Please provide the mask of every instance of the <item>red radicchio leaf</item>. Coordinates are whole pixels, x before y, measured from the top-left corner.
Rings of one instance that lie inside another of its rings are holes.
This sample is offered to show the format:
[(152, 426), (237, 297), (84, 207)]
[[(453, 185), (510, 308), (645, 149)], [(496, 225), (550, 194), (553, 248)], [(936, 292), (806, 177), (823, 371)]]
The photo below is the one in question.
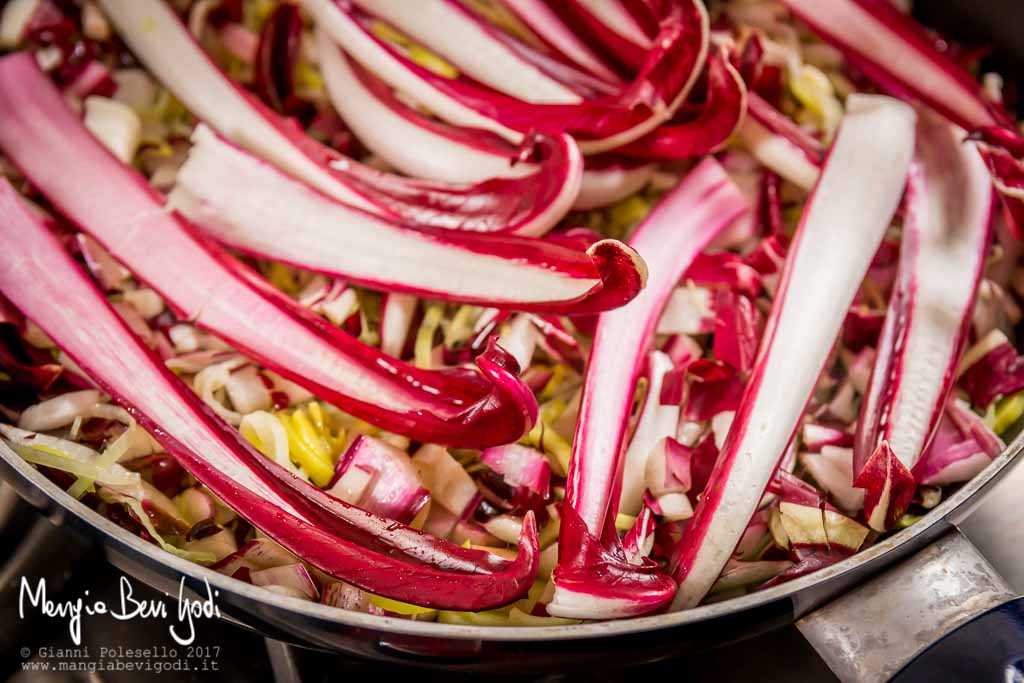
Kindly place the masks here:
[(683, 491), (689, 491), (692, 487), (693, 478), (692, 471), (692, 465), (694, 457), (694, 449), (688, 448), (670, 437), (665, 439), (665, 448), (664, 448), (666, 471), (679, 485)]
[[(989, 177), (981, 159), (971, 146), (962, 144), (963, 132), (935, 114), (923, 109), (918, 116), (916, 142), (916, 163), (907, 180), (901, 250), (896, 285), (890, 300), (869, 384), (863, 399), (855, 444), (855, 473), (866, 458), (888, 458), (890, 449), (903, 465), (897, 469), (883, 463), (874, 465), (881, 473), (862, 481), (892, 489), (866, 492), (864, 513), (873, 529), (886, 531), (907, 509), (899, 488), (904, 471), (915, 468), (943, 414), (969, 330), (978, 286), (989, 251), (994, 198)], [(893, 511), (874, 510), (875, 503), (893, 506)], [(879, 443), (887, 444), (881, 454), (877, 451)], [(948, 201), (956, 193), (957, 202)]]
[(894, 454), (887, 441), (882, 441), (855, 477), (854, 486), (865, 489), (864, 509), (872, 511), (871, 518), (867, 520), (871, 527), (877, 529), (890, 529), (906, 511), (913, 498), (916, 488), (916, 483), (914, 477)]
[[(905, 99), (921, 101), (967, 131), (1004, 129), (999, 137), (1019, 140), (1020, 136), (1013, 128), (1013, 120), (1001, 105), (986, 99), (976, 78), (950, 54), (938, 49), (935, 37), (885, 0), (842, 0), (827, 2), (816, 0), (783, 0), (785, 4), (827, 42), (841, 50), (848, 61), (884, 91)], [(1021, 179), (1020, 168), (1008, 151), (1001, 160), (994, 160), (990, 148), (981, 150), (992, 170), (1006, 206), (1014, 216), (1019, 228), (1024, 218), (1024, 198), (1020, 185), (1013, 184)], [(1019, 150), (1020, 144), (1011, 145)]]
[[(532, 162), (525, 176), (496, 177), (480, 182), (445, 182), (439, 174), (406, 173), (436, 180), (415, 179), (366, 166), (311, 138), (295, 120), (281, 116), (222, 72), (209, 58), (164, 0), (97, 0), (136, 58), (192, 112), (198, 119), (289, 174), (337, 200), (381, 216), (400, 218), (417, 226), (541, 234), (561, 218), (580, 189), (583, 159), (573, 140), (565, 133), (555, 135), (557, 142), (549, 144), (549, 136), (537, 134), (532, 129), (516, 136), (513, 143), (524, 142), (521, 149), (529, 158), (516, 156), (517, 161)], [(338, 47), (321, 35), (324, 46), (319, 51), (320, 66), (331, 103), (350, 102), (357, 111), (372, 106), (377, 125), (369, 124), (361, 135), (366, 144), (368, 133), (387, 127), (387, 139), (394, 144), (395, 128), (384, 124), (398, 113), (364, 91), (354, 73), (349, 81), (338, 84), (336, 69), (350, 72)], [(435, 142), (447, 142), (450, 154), (433, 154), (450, 168), (468, 169), (470, 164), (450, 162), (449, 156), (469, 153), (471, 158), (486, 134), (462, 128), (456, 137), (427, 135)], [(507, 172), (509, 158), (490, 153), (484, 156)], [(423, 144), (400, 144), (400, 150), (422, 150)], [(421, 132), (427, 130), (416, 123), (410, 127)], [(302, 3), (311, 12), (312, 0)], [(515, 153), (515, 143), (504, 147)], [(303, 110), (294, 114), (309, 118)]]
[(680, 405), (685, 394), (686, 380), (686, 366), (682, 367), (677, 367), (666, 373), (662, 379), (662, 384), (659, 396), (659, 400), (662, 405)]
[(743, 39), (739, 49), (732, 54), (734, 62), (748, 88), (770, 103), (776, 103), (781, 93), (782, 81), (782, 72), (778, 66), (765, 63), (765, 39), (762, 31), (754, 29)]
[(713, 346), (715, 358), (725, 362), (743, 373), (749, 372), (752, 367), (757, 351), (759, 341), (761, 324), (760, 317), (751, 299), (728, 291), (717, 291), (715, 297), (716, 317)]
[(623, 540), (623, 548), (627, 555), (635, 560), (647, 554), (645, 546), (649, 543), (653, 544), (653, 538), (656, 528), (655, 512), (649, 507), (645, 506), (637, 517), (636, 521), (627, 533)]
[(850, 549), (837, 545), (831, 548), (819, 547), (794, 549), (791, 555), (796, 564), (760, 586), (761, 589), (769, 588), (801, 577), (837, 563), (853, 555)]
[[(561, 17), (563, 22), (570, 26), (584, 37), (587, 43), (593, 45), (596, 50), (629, 70), (638, 69), (644, 62), (645, 57), (651, 46), (651, 36), (647, 34), (642, 24), (646, 24), (651, 20), (649, 15), (641, 20), (627, 8), (637, 3), (588, 3), (577, 0), (569, 0), (562, 2), (549, 2), (548, 6)], [(595, 11), (603, 5), (611, 13)]]
[(1019, 240), (1023, 236), (1021, 231), (1024, 226), (1024, 163), (1024, 140), (1015, 131), (994, 127), (986, 127), (975, 131), (967, 138), (978, 142), (978, 149), (990, 170), (997, 188), (1003, 197), (1005, 206), (1010, 215), (1009, 225)]
[(789, 238), (781, 233), (776, 233), (765, 238), (746, 258), (747, 264), (763, 275), (771, 275), (780, 271), (785, 261), (789, 246)]
[(62, 366), (54, 362), (48, 352), (43, 352), (20, 342), (17, 338), (17, 334), (12, 331), (8, 334), (6, 330), (0, 337), (0, 368), (18, 385), (29, 389), (35, 393), (43, 393), (50, 389), (59, 378), (63, 370)]
[[(583, 521), (571, 506), (563, 505), (562, 509), (561, 530), (559, 552), (561, 557), (573, 558), (571, 562), (561, 563), (558, 568), (559, 587), (577, 594), (585, 594), (589, 591), (597, 598), (612, 605), (622, 602), (658, 605), (665, 603), (665, 577), (656, 563), (647, 558), (641, 558), (641, 564), (631, 564), (621, 544), (606, 545), (592, 535)], [(614, 533), (614, 519), (610, 517), (608, 521), (610, 528), (605, 534)]]
[(849, 310), (843, 326), (843, 342), (850, 350), (857, 351), (876, 344), (885, 319), (885, 312), (866, 308), (862, 306), (856, 305)]
[(686, 400), (682, 417), (688, 420), (701, 421), (707, 420), (721, 412), (734, 410), (738, 407), (743, 390), (743, 385), (735, 369), (721, 360), (700, 359), (687, 366), (688, 382)]
[(547, 53), (567, 63), (572, 63), (592, 74), (610, 83), (620, 83), (621, 79), (615, 71), (554, 11), (542, 0), (506, 0), (502, 4), (513, 13), (530, 28), (547, 49)]
[(607, 151), (640, 137), (671, 117), (692, 86), (706, 57), (708, 18), (702, 3), (692, 0), (672, 4), (672, 13), (661, 22), (659, 35), (649, 52), (645, 51), (643, 66), (630, 84), (625, 84), (609, 95), (567, 104), (540, 104), (528, 103), (484, 87), (465, 77), (452, 79), (440, 76), (416, 63), (373, 34), (367, 27), (368, 17), (360, 15), (349, 7), (326, 0), (307, 0), (305, 7), (318, 21), (322, 28), (354, 58), (375, 69), (380, 77), (396, 86), (402, 80), (403, 90), (423, 103), (442, 118), (458, 124), (491, 130), (512, 141), (518, 141), (525, 131), (554, 127), (574, 136), (586, 154)]
[(784, 502), (807, 506), (834, 509), (825, 500), (820, 491), (810, 484), (800, 479), (784, 469), (780, 468), (776, 472), (769, 484), (767, 491), (776, 494)]
[(758, 210), (762, 229), (769, 235), (783, 235), (784, 225), (782, 214), (781, 197), (781, 177), (777, 174), (766, 169), (762, 175), (760, 191), (760, 198)]
[[(656, 610), (671, 599), (675, 582), (663, 574), (650, 575), (646, 567), (620, 563), (617, 558), (625, 556), (614, 524), (623, 483), (623, 450), (634, 394), (659, 317), (690, 262), (723, 228), (749, 207), (717, 161), (708, 158), (695, 167), (639, 226), (631, 241), (638, 251), (648, 255), (649, 278), (647, 287), (633, 304), (600, 317), (589, 360), (567, 480), (559, 549), (559, 565), (552, 574), (556, 590), (547, 610), (554, 615), (578, 618), (607, 618), (611, 616), (630, 616)], [(628, 595), (622, 592), (632, 584), (637, 588)], [(570, 507), (575, 517), (566, 524)], [(624, 360), (624, 349), (632, 355)]]
[[(113, 397), (128, 408), (144, 429), (158, 436), (168, 452), (221, 499), (292, 552), (330, 574), (377, 594), (434, 607), (476, 611), (506, 604), (523, 596), (535, 577), (538, 557), (534, 517), (526, 515), (517, 562), (505, 563), (488, 554), (459, 547), (350, 506), (297, 478), (260, 454), (231, 427), (217, 418), (200, 399), (138, 341), (42, 222), (30, 212), (10, 185), (0, 180), (0, 222), (11, 235), (19, 235), (9, 254), (11, 267), (0, 272), (0, 290), (31, 318)], [(58, 303), (48, 292), (68, 287), (77, 295)], [(87, 320), (95, 335), (80, 335), (82, 320)], [(29, 284), (23, 274), (38, 270), (38, 279)]]
[[(271, 369), (348, 411), (391, 431), (404, 433), (422, 441), (455, 445), (446, 438), (489, 435), (487, 446), (518, 439), (531, 425), (535, 398), (506, 367), (507, 355), (495, 346), (476, 361), (494, 392), (479, 393), (484, 378), (462, 385), (467, 375), (419, 370), (388, 357), (348, 336), (287, 297), (226, 252), (193, 236), (191, 227), (164, 209), (164, 200), (139, 175), (110, 155), (76, 118), (27, 52), (0, 59), (0, 139), (4, 152), (67, 217), (88, 232), (162, 296), (177, 314), (224, 338)], [(364, 372), (372, 389), (371, 395), (356, 397), (354, 379)], [(145, 239), (126, 239), (123, 226), (140, 226), (142, 221), (148, 228)], [(381, 406), (388, 395), (404, 400), (409, 409), (389, 411)], [(69, 178), (105, 178), (102, 185), (67, 182)], [(452, 422), (445, 422), (444, 414), (455, 415)], [(213, 299), (206, 294), (212, 290), (221, 294)], [(238, 316), (238, 310), (246, 310), (251, 316)], [(60, 129), (59, 138), (48, 133)]]
[[(926, 451), (913, 468), (913, 473), (918, 482), (923, 485), (946, 485), (968, 480), (989, 464), (993, 457), (973, 434), (970, 424), (965, 433), (947, 411), (940, 422), (934, 438)], [(996, 453), (1001, 447), (998, 437), (990, 433), (983, 435), (983, 441), (990, 442), (994, 440)], [(981, 427), (987, 430), (982, 422)]]
[(690, 449), (689, 457), (690, 477), (691, 482), (690, 495), (694, 498), (706, 488), (709, 479), (719, 452), (714, 440), (714, 434), (709, 432), (696, 446)]
[(756, 297), (762, 290), (761, 274), (751, 265), (745, 262), (743, 257), (729, 252), (721, 252), (713, 254), (700, 254), (687, 272), (685, 277), (704, 287), (724, 287), (748, 297)]
[[(859, 94), (848, 97), (848, 108), (820, 178), (804, 212), (773, 303), (763, 344), (706, 493), (701, 497), (672, 571), (680, 585), (673, 603), (676, 608), (695, 607), (706, 595), (725, 566), (788, 447), (830, 355), (845, 316), (898, 205), (913, 155), (915, 114), (911, 108), (890, 98)], [(863, 173), (870, 167), (872, 172), (882, 170), (886, 177)]]
[(277, 6), (267, 19), (261, 31), (255, 66), (255, 88), (257, 93), (275, 110), (281, 113), (295, 113), (296, 105), (294, 98), (294, 70), (298, 54), (302, 26), (302, 22), (298, 7), (292, 3), (286, 2)]
[(716, 151), (724, 145), (743, 120), (746, 109), (746, 89), (741, 78), (729, 61), (726, 48), (722, 47), (708, 58), (706, 100), (697, 114), (688, 116), (678, 116), (670, 123), (662, 126), (646, 136), (617, 150), (620, 153), (645, 159), (670, 160), (693, 158)]

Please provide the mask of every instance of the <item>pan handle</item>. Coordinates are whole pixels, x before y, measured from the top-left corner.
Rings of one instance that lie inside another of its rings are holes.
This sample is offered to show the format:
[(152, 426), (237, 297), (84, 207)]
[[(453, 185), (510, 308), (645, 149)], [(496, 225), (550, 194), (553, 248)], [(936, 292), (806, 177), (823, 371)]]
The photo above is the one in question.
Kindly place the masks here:
[[(1004, 629), (994, 641), (991, 634), (998, 624), (1005, 624), (1022, 615), (1021, 603), (1013, 600), (1015, 593), (979, 551), (957, 528), (905, 561), (796, 622), (798, 628), (843, 683), (873, 683), (892, 679), (901, 681), (968, 680), (1001, 680), (1024, 655), (1024, 618), (1017, 622), (1016, 628)], [(949, 666), (968, 666), (968, 677), (962, 677), (949, 670)], [(953, 648), (959, 658), (950, 659), (946, 653)], [(990, 677), (983, 670), (999, 672)], [(969, 642), (968, 651), (959, 649)]]

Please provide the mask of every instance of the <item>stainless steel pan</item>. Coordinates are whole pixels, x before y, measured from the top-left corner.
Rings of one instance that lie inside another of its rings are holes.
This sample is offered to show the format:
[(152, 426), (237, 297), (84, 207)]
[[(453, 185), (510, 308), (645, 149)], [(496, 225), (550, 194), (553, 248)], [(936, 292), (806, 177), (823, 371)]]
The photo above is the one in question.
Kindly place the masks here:
[[(1024, 446), (1022, 435), (985, 470), (915, 525), (836, 565), (772, 589), (686, 611), (612, 622), (541, 628), (470, 627), (407, 621), (344, 611), (277, 595), (177, 558), (132, 535), (74, 499), (0, 443), (0, 477), (56, 524), (64, 524), (99, 542), (112, 565), (159, 590), (175, 595), (182, 577), (197, 597), (205, 596), (205, 582), (219, 592), (217, 603), (225, 617), (277, 640), (391, 661), (466, 670), (525, 671), (566, 671), (608, 656), (618, 663), (648, 662), (756, 634), (794, 620), (842, 680), (885, 680), (937, 638), (1011, 598), (1013, 594), (957, 527), (1010, 467)], [(1015, 41), (1024, 27), (1024, 5), (1015, 0), (964, 3), (917, 0), (929, 21), (956, 35), (961, 30), (1003, 39), (1009, 64), (1024, 64), (1024, 53)]]
[[(66, 525), (100, 542), (111, 565), (167, 594), (176, 595), (182, 577), (197, 599), (205, 597), (205, 581), (218, 593), (217, 604), (226, 617), (274, 639), (383, 660), (472, 670), (525, 671), (566, 670), (592, 661), (595, 655), (614, 657), (618, 663), (652, 661), (762, 632), (797, 619), (806, 636), (844, 680), (880, 680), (880, 672), (894, 672), (928, 644), (965, 621), (1011, 598), (1013, 593), (957, 529), (989, 489), (1008, 472), (1024, 445), (1023, 434), (981, 473), (915, 525), (834, 566), (771, 589), (691, 610), (620, 621), (540, 628), (472, 627), (408, 621), (345, 611), (274, 594), (175, 557), (133, 535), (70, 496), (0, 442), (0, 476), (54, 523)], [(889, 566), (910, 560), (854, 594), (848, 593)], [(848, 597), (818, 612), (813, 611), (843, 593)], [(919, 612), (917, 623), (907, 622), (904, 615)], [(887, 617), (897, 617), (899, 623), (885, 624)], [(956, 578), (937, 582), (938, 575)]]

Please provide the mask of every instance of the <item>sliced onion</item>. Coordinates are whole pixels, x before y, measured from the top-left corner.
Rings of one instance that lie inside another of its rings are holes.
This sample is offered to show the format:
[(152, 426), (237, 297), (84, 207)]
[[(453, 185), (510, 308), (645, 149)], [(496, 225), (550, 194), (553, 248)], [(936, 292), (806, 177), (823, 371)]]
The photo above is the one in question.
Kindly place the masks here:
[(70, 425), (75, 419), (85, 413), (87, 409), (99, 402), (100, 398), (99, 392), (93, 389), (66, 393), (33, 405), (23, 411), (18, 420), (18, 426), (23, 429), (36, 432), (53, 430)]

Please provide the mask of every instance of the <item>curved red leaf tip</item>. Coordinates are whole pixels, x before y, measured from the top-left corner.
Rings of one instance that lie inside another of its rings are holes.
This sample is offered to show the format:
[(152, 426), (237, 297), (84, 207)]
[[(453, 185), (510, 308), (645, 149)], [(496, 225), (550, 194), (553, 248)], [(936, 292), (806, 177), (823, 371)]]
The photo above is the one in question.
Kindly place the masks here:
[(609, 619), (633, 617), (659, 610), (669, 604), (676, 593), (676, 581), (663, 573), (656, 563), (646, 558), (636, 565), (629, 561), (617, 537), (607, 547), (589, 533), (583, 521), (570, 506), (563, 506), (560, 557), (573, 557), (572, 563), (559, 563), (552, 576), (555, 587), (552, 599), (546, 608), (550, 615), (566, 618), (595, 619)]
[(966, 141), (980, 142), (990, 146), (1002, 148), (1011, 154), (1018, 157), (1024, 157), (1024, 136), (1013, 129), (999, 126), (989, 126), (976, 129), (966, 137)]
[(694, 116), (662, 126), (646, 136), (619, 149), (619, 153), (644, 159), (669, 160), (693, 158), (715, 151), (724, 145), (742, 122), (746, 112), (747, 90), (742, 78), (730, 61), (726, 48), (722, 47), (709, 57), (707, 69), (707, 93), (706, 100), (700, 112)]
[(560, 133), (556, 131), (546, 133), (536, 130), (532, 130), (523, 136), (523, 138), (516, 147), (510, 159), (510, 164), (514, 165), (518, 163), (535, 163), (559, 153), (558, 145), (556, 139)]
[(598, 272), (601, 283), (583, 298), (573, 309), (573, 315), (595, 313), (617, 308), (634, 299), (643, 289), (646, 284), (648, 272), (646, 264), (637, 251), (623, 243), (612, 239), (605, 239), (594, 243), (586, 250)]
[[(534, 511), (528, 511), (523, 519), (523, 524), (518, 543), (517, 557), (492, 574), (493, 579), (497, 579), (495, 587), (496, 592), (512, 596), (510, 600), (503, 600), (506, 604), (515, 600), (524, 598), (535, 582), (539, 568), (540, 555), (538, 533)], [(468, 611), (476, 611), (492, 608), (488, 606), (495, 602), (494, 597), (480, 596), (478, 605), (469, 605), (458, 609)], [(435, 605), (430, 605), (419, 599), (413, 599), (413, 603), (430, 607), (435, 606), (440, 609), (449, 609), (443, 604), (451, 598), (446, 598)]]
[(484, 360), (492, 366), (497, 366), (504, 374), (514, 376), (520, 374), (524, 369), (519, 364), (516, 358), (501, 346), (496, 335), (492, 335), (487, 340), (487, 345), (484, 352), (477, 358), (478, 364), (480, 360)]
[(590, 567), (558, 567), (556, 571), (554, 596), (547, 606), (548, 614), (564, 618), (612, 619), (638, 616), (659, 610), (669, 604), (677, 590), (675, 581), (650, 564), (632, 565), (623, 559), (614, 561), (604, 561)]
[(892, 528), (907, 510), (916, 490), (916, 483), (913, 476), (894, 454), (888, 442), (883, 440), (854, 479), (854, 487), (865, 489), (864, 514), (869, 526), (876, 531), (884, 531)]
[(1012, 232), (1019, 239), (1024, 238), (1024, 138), (1016, 131), (1007, 127), (992, 126), (975, 129), (967, 136), (967, 140), (977, 142), (977, 147), (993, 178), (993, 183), (1001, 195), (1007, 212), (1007, 221)]
[(492, 392), (486, 400), (478, 401), (465, 415), (475, 431), (484, 433), (491, 428), (507, 435), (519, 431), (519, 436), (506, 439), (514, 442), (530, 431), (538, 418), (538, 405), (534, 394), (519, 378), (520, 368), (515, 358), (497, 343), (497, 337), (491, 336), (485, 352), (476, 358), (476, 364), (491, 383)]

